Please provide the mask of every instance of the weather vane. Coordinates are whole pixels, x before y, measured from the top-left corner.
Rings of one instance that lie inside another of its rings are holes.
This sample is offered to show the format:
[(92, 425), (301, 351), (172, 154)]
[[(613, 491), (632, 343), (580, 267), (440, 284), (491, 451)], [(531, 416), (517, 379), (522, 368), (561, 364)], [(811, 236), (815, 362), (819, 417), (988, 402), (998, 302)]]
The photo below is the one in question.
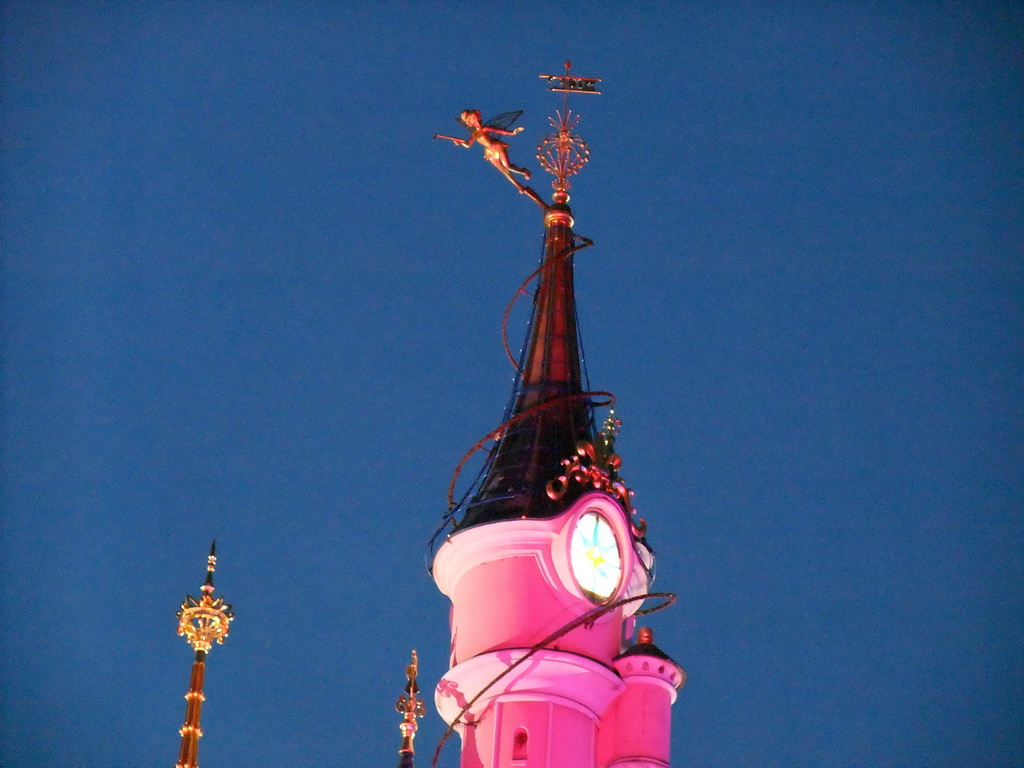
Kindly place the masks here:
[(563, 109), (556, 112), (556, 117), (548, 117), (555, 131), (545, 137), (538, 148), (537, 158), (543, 168), (555, 177), (551, 184), (555, 191), (553, 198), (556, 203), (568, 202), (569, 177), (579, 172), (589, 159), (589, 149), (583, 139), (574, 130), (579, 121), (579, 116), (572, 114), (568, 106), (569, 93), (582, 93), (601, 94), (596, 85), (601, 78), (582, 78), (571, 76), (571, 61), (566, 60), (564, 75), (539, 75), (552, 84), (548, 90), (563, 93)]
[[(550, 83), (555, 83), (548, 90), (564, 93), (562, 110), (549, 119), (556, 132), (546, 136), (538, 148), (537, 158), (544, 169), (553, 175), (554, 202), (563, 204), (568, 201), (569, 177), (579, 172), (588, 159), (590, 151), (581, 137), (573, 131), (580, 118), (568, 109), (568, 93), (600, 93), (595, 86), (601, 78), (581, 78), (570, 75), (571, 61), (565, 61), (565, 75), (539, 75)], [(522, 193), (546, 210), (550, 209), (536, 191), (515, 178), (514, 174), (529, 180), (531, 176), (530, 170), (511, 163), (508, 156), (509, 145), (498, 137), (515, 135), (524, 130), (522, 126), (509, 130), (522, 114), (522, 110), (502, 113), (484, 123), (480, 110), (467, 109), (456, 119), (470, 131), (468, 139), (435, 133), (433, 139), (446, 139), (466, 149), (478, 142), (484, 149), (484, 157)]]

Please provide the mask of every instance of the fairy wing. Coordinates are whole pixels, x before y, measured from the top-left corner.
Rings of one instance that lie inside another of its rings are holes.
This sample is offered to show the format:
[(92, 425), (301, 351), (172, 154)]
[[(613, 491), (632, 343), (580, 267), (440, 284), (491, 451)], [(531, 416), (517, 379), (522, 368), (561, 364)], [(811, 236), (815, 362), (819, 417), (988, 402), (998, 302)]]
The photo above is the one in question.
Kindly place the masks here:
[(502, 113), (489, 120), (484, 127), (495, 128), (502, 130), (508, 130), (518, 119), (523, 114), (523, 110)]

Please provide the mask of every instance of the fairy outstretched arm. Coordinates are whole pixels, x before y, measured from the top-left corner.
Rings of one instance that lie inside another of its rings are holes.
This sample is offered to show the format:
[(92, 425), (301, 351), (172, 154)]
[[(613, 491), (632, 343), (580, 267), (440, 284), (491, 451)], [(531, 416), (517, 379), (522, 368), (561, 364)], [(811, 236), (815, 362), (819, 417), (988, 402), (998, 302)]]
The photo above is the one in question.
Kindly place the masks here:
[(515, 135), (524, 130), (524, 126), (518, 126), (513, 130), (509, 130), (487, 126), (484, 126), (481, 130), (485, 131), (490, 134), (504, 135), (509, 136)]
[(439, 134), (434, 134), (433, 139), (445, 139), (451, 141), (456, 144), (466, 148), (470, 147), (473, 142), (472, 139), (467, 139), (445, 135)]

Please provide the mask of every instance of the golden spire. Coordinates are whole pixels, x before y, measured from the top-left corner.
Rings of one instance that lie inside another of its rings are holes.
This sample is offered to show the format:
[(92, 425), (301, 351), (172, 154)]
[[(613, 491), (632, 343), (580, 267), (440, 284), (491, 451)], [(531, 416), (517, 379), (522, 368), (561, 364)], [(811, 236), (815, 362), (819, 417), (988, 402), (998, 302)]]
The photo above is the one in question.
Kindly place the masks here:
[(596, 85), (601, 78), (583, 78), (570, 76), (571, 62), (565, 61), (565, 75), (539, 75), (550, 83), (557, 83), (550, 86), (549, 91), (563, 92), (563, 109), (548, 119), (555, 132), (547, 135), (538, 147), (537, 158), (543, 168), (555, 177), (552, 183), (554, 190), (553, 199), (555, 203), (566, 203), (569, 199), (568, 190), (570, 186), (569, 177), (579, 172), (589, 159), (589, 149), (581, 136), (573, 131), (581, 118), (572, 114), (568, 107), (568, 97), (570, 93), (582, 93), (601, 94)]
[(425, 711), (424, 702), (418, 698), (419, 688), (417, 683), (418, 665), (417, 651), (413, 649), (411, 657), (411, 662), (406, 671), (407, 683), (405, 687), (405, 694), (399, 697), (396, 703), (396, 710), (403, 715), (403, 721), (399, 726), (402, 733), (402, 742), (399, 751), (400, 759), (399, 766), (411, 766), (414, 752), (414, 740), (418, 726), (415, 718), (424, 717)]
[(179, 621), (177, 633), (184, 636), (195, 652), (189, 690), (185, 697), (187, 702), (185, 721), (180, 731), (182, 743), (176, 768), (197, 768), (198, 742), (202, 734), (200, 726), (201, 705), (204, 700), (203, 687), (206, 656), (214, 641), (221, 644), (228, 635), (234, 615), (231, 605), (227, 604), (222, 597), (214, 598), (213, 574), (216, 565), (215, 544), (214, 540), (208, 559), (207, 574), (200, 599), (187, 595), (177, 614)]

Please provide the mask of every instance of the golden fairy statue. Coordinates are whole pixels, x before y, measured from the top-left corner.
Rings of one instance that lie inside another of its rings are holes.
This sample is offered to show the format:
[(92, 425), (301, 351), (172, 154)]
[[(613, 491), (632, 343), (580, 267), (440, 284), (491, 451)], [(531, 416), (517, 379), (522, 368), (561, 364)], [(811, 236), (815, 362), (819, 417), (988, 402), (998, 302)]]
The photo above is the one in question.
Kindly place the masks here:
[(532, 175), (529, 170), (511, 163), (508, 156), (509, 145), (497, 137), (515, 135), (524, 130), (522, 126), (509, 130), (522, 114), (522, 110), (503, 113), (484, 123), (480, 110), (468, 109), (462, 112), (458, 119), (470, 132), (469, 138), (464, 138), (435, 134), (434, 139), (446, 139), (467, 149), (477, 142), (483, 147), (485, 158), (515, 186), (521, 194), (525, 194), (543, 207), (548, 207), (535, 191), (518, 181), (512, 174), (518, 174), (528, 181)]

